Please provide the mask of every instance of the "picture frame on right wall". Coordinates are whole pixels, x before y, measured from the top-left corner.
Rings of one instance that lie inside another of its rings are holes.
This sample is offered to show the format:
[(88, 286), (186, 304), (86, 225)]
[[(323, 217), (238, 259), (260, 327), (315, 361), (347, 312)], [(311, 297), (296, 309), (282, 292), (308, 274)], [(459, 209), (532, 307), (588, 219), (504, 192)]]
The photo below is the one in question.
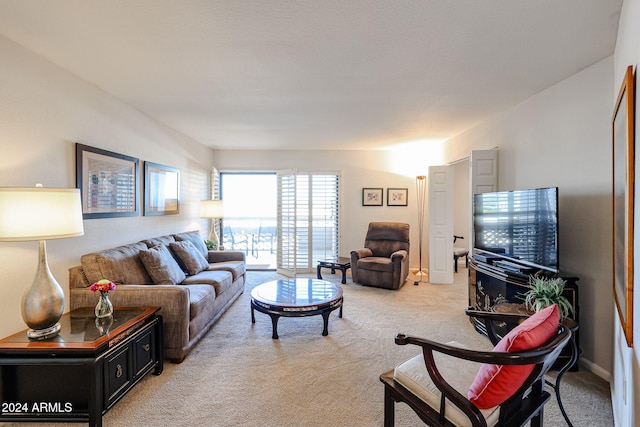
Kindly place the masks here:
[(635, 131), (634, 127), (635, 117), (635, 88), (633, 66), (628, 66), (619, 93), (615, 107), (612, 122), (613, 171), (613, 278), (614, 298), (621, 324), (628, 346), (633, 348), (633, 271), (634, 257), (633, 248), (634, 222), (634, 193)]
[(408, 188), (387, 188), (387, 206), (408, 206)]

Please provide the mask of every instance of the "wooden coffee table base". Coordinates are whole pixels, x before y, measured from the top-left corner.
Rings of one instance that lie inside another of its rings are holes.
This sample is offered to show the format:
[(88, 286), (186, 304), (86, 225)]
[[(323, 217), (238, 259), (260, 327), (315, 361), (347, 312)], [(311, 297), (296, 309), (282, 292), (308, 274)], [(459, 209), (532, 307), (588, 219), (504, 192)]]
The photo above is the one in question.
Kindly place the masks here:
[(277, 328), (279, 317), (302, 317), (318, 315), (323, 316), (323, 336), (328, 336), (328, 321), (330, 313), (339, 308), (338, 318), (342, 318), (342, 307), (343, 303), (342, 288), (330, 282), (313, 279), (283, 279), (266, 283), (257, 287), (252, 291), (251, 306), (251, 321), (255, 324), (255, 310), (269, 315), (272, 322), (272, 339), (279, 339)]

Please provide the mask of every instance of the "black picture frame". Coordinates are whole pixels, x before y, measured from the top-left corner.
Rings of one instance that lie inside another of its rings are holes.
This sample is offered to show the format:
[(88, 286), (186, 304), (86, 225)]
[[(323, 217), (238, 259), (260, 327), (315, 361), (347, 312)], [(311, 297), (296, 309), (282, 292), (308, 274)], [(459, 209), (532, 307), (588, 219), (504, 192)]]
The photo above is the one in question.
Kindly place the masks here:
[(179, 210), (180, 202), (179, 198), (180, 178), (180, 171), (176, 168), (147, 161), (144, 161), (144, 208), (143, 215), (147, 216), (170, 215), (179, 214)]
[(116, 217), (138, 216), (140, 209), (140, 182), (139, 159), (129, 156), (81, 144), (76, 142), (76, 187), (81, 191), (83, 219), (90, 219)]
[(362, 206), (383, 206), (383, 188), (362, 188)]
[(408, 188), (387, 188), (387, 206), (408, 206)]

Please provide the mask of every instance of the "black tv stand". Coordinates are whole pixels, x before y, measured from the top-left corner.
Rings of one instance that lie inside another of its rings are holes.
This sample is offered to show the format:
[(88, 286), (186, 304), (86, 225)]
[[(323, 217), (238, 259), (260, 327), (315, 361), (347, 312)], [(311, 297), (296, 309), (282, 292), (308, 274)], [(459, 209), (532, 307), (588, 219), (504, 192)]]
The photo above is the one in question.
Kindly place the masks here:
[[(500, 267), (499, 262), (495, 261), (491, 264), (478, 261), (475, 257), (470, 257), (468, 270), (469, 302), (469, 307), (485, 311), (492, 311), (494, 306), (503, 303), (523, 303), (524, 295), (530, 288), (529, 283), (529, 275), (535, 273), (555, 277), (560, 277), (566, 282), (563, 294), (572, 304), (575, 313), (570, 317), (579, 324), (578, 284), (577, 286), (578, 277), (564, 274), (557, 274), (542, 272), (525, 267), (520, 269)], [(486, 335), (485, 325), (471, 317), (470, 319), (477, 331)], [(575, 332), (575, 340), (579, 349), (579, 332)], [(565, 350), (559, 358), (567, 357)], [(577, 371), (577, 364), (571, 369)]]

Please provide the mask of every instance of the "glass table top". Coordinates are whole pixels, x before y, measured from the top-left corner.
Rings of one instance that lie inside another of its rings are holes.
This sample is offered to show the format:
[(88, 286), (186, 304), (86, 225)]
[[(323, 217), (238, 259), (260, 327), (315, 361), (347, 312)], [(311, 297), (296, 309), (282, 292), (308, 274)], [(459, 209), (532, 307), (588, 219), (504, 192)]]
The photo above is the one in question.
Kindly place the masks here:
[(80, 308), (64, 314), (60, 319), (61, 330), (56, 336), (41, 340), (33, 340), (28, 338), (25, 330), (0, 340), (0, 349), (28, 348), (32, 349), (43, 348), (84, 348), (98, 346), (109, 340), (114, 336), (141, 321), (155, 312), (157, 308), (115, 308), (113, 316), (99, 319), (94, 315), (94, 308)]
[(288, 307), (298, 307), (311, 306), (330, 302), (341, 298), (343, 293), (342, 288), (331, 282), (323, 280), (310, 278), (290, 278), (272, 281), (258, 286), (252, 290), (251, 294), (252, 298), (258, 301), (272, 305)]

